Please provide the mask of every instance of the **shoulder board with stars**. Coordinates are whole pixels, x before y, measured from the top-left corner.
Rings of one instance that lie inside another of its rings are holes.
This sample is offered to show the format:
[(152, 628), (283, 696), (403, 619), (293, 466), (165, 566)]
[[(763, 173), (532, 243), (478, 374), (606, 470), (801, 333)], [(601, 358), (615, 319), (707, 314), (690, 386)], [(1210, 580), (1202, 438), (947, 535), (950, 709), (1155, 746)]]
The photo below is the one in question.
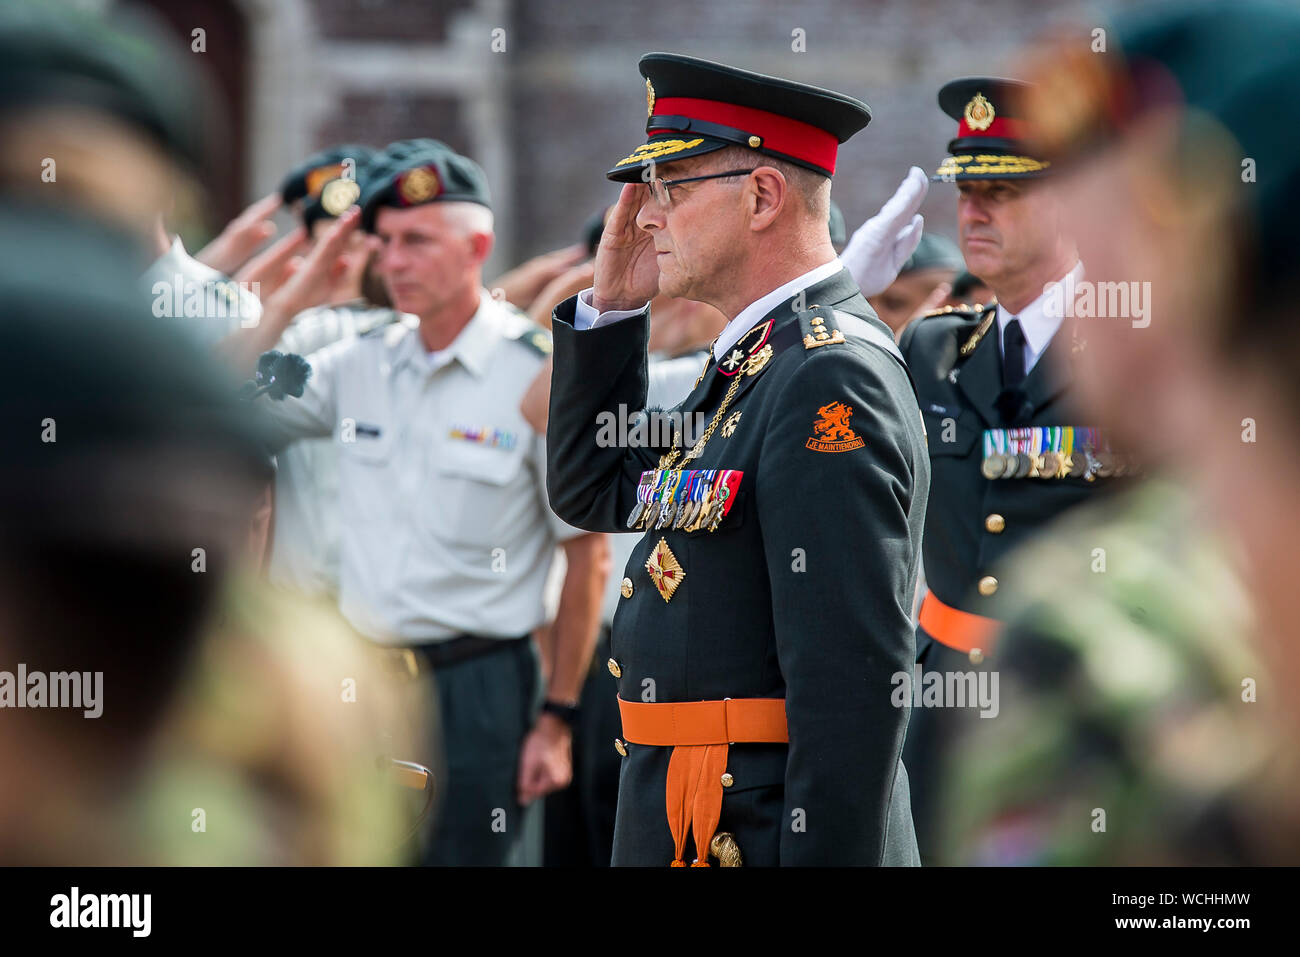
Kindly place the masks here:
[(803, 337), (804, 348), (808, 350), (828, 345), (843, 344), (846, 340), (836, 321), (834, 310), (828, 307), (814, 305), (798, 315)]
[(831, 307), (815, 305), (799, 315), (805, 351), (828, 345), (844, 344), (852, 339), (871, 343), (895, 357), (906, 369), (906, 364), (892, 335), (885, 329), (879, 328), (866, 320), (848, 313), (837, 311)]

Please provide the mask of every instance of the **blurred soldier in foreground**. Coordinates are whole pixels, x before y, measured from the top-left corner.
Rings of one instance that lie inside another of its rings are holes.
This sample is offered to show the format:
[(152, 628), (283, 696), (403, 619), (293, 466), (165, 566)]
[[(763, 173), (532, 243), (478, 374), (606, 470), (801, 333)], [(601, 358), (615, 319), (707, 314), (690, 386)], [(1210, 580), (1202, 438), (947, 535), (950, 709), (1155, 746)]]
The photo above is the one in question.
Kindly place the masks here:
[(258, 488), (269, 478), (264, 439), (247, 404), (235, 399), (235, 383), (176, 328), (158, 323), (134, 283), (138, 262), (123, 243), (106, 240), (90, 223), (0, 212), (0, 287), (7, 305), (0, 346), (12, 364), (0, 403), (8, 442), (0, 474), (0, 741), (0, 858), (9, 863), (47, 864), (395, 862), (406, 820), (399, 791), (375, 765), (381, 754), (410, 755), (391, 691), (373, 672), (359, 639), (328, 614), (274, 600), (246, 581), (248, 534)]
[[(548, 335), (482, 289), (481, 270), (494, 241), (486, 180), (479, 166), (434, 140), (412, 140), (391, 144), (367, 172), (361, 215), (379, 241), (379, 269), (396, 309), (419, 317), (418, 327), (396, 323), (312, 354), (313, 373), (302, 400), (272, 408), (281, 445), (296, 438), (336, 436), (340, 457), (341, 562), (340, 601), (343, 613), (363, 634), (388, 646), (437, 690), (447, 762), (443, 802), (425, 861), (437, 864), (504, 864), (523, 833), (523, 808), (570, 780), (570, 730), (596, 631), (606, 552), (604, 540), (563, 524), (546, 501), (544, 438), (523, 420), (518, 403), (551, 347)], [(542, 591), (557, 542), (563, 544), (568, 566), (555, 627), (555, 659), (543, 704), (537, 650), (530, 634), (543, 620)], [(354, 228), (359, 210), (345, 213), (331, 231)]]
[(41, 3), (15, 0), (0, 10), (0, 132), (6, 145), (0, 158), (0, 188), (17, 201), (61, 207), (109, 224), (127, 233), (137, 255), (143, 256), (159, 211), (170, 207), (178, 193), (193, 191), (193, 174), (204, 163), (205, 149), (201, 119), (209, 101), (202, 99), (198, 80), (167, 35), (134, 11), (103, 19), (56, 0)]
[(1090, 414), (1164, 469), (1127, 495), (1074, 512), (1018, 558), (998, 614), (1008, 622), (1000, 647), (1002, 710), (953, 750), (948, 834), (957, 861), (1000, 864), (1295, 864), (1300, 862), (1300, 713), (1292, 690), (1300, 676), (1294, 543), (1300, 532), (1295, 464), (1300, 425), (1294, 326), (1299, 263), (1294, 240), (1300, 162), (1287, 118), (1300, 96), (1300, 14), (1292, 7), (1250, 2), (1162, 8), (1128, 16), (1108, 30), (1113, 50), (1102, 57), (1089, 50), (1089, 29), (1064, 35), (1033, 62), (1039, 92), (1030, 102), (1044, 154), (1062, 171), (1069, 218), (1092, 277), (1117, 289), (1150, 288), (1158, 305), (1149, 323), (1121, 315), (1089, 321), (1078, 379)]
[(924, 541), (924, 573), (928, 590), (919, 609), (917, 668), (897, 686), (897, 705), (912, 705), (906, 761), (913, 774), (913, 808), (923, 862), (945, 862), (936, 831), (938, 757), (959, 726), (991, 711), (996, 673), (989, 664), (997, 625), (991, 602), (1005, 581), (992, 573), (993, 563), (1037, 533), (1045, 523), (1109, 485), (1121, 469), (1103, 433), (1079, 413), (1072, 394), (1070, 365), (1078, 353), (1079, 332), (1050, 294), (1063, 281), (1076, 282), (1084, 271), (1062, 218), (1061, 200), (1049, 177), (1050, 165), (1034, 155), (1017, 97), (1024, 84), (999, 78), (971, 77), (951, 81), (939, 91), (939, 107), (960, 125), (935, 180), (956, 182), (961, 250), (969, 269), (988, 283), (998, 297), (994, 308), (943, 309), (909, 324), (899, 342), (916, 382), (926, 426), (933, 481)]

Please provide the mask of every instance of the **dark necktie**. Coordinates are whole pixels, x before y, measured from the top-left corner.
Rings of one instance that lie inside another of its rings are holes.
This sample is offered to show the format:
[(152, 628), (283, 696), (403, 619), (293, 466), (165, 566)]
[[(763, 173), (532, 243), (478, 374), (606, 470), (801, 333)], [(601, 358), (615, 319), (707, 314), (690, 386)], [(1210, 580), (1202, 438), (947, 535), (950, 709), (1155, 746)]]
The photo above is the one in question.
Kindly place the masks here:
[(1018, 319), (1011, 319), (1006, 325), (1003, 336), (1003, 389), (1011, 389), (1020, 386), (1026, 375), (1024, 354), (1025, 338)]

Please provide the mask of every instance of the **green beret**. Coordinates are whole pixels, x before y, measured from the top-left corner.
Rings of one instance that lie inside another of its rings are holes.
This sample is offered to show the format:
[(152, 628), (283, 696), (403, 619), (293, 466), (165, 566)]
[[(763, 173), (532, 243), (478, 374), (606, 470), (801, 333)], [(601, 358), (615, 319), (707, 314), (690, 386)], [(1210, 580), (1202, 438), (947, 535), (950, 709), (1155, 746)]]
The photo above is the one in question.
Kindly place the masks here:
[(202, 119), (208, 114), (199, 77), (180, 53), (180, 42), (137, 12), (117, 13), (109, 20), (54, 0), (7, 0), (0, 8), (0, 113), (43, 105), (75, 105), (107, 113), (147, 133), (172, 155), (199, 169), (206, 153)]
[(1104, 55), (1062, 53), (1043, 65), (1052, 89), (1037, 106), (1044, 122), (1037, 132), (1045, 151), (1060, 163), (1075, 163), (1124, 134), (1145, 116), (1175, 110), (1181, 124), (1178, 156), (1183, 173), (1234, 191), (1237, 205), (1249, 218), (1255, 282), (1261, 291), (1293, 280), (1300, 267), (1294, 235), (1295, 222), (1300, 221), (1300, 151), (1295, 148), (1294, 116), (1300, 97), (1300, 10), (1293, 5), (1254, 0), (1230, 3), (1198, 2), (1145, 8), (1116, 19), (1111, 31), (1112, 51)]
[(956, 244), (942, 235), (925, 232), (915, 250), (899, 271), (899, 276), (919, 270), (941, 268), (959, 271), (964, 269), (964, 260)]
[(305, 198), (319, 196), (325, 182), (344, 175), (350, 159), (352, 170), (359, 177), (360, 169), (369, 163), (376, 152), (372, 147), (358, 144), (342, 144), (323, 149), (311, 155), (287, 174), (281, 182), (280, 191), (283, 202), (287, 205)]
[[(1300, 150), (1296, 150), (1295, 114), (1300, 98), (1300, 9), (1293, 5), (1241, 0), (1232, 4), (1196, 3), (1133, 15), (1119, 23), (1117, 45), (1130, 64), (1139, 71), (1157, 62), (1173, 77), (1189, 111), (1210, 116), (1236, 139), (1231, 169), (1225, 169), (1255, 227), (1256, 271), (1262, 281), (1293, 279), (1300, 267), (1294, 235), (1295, 224), (1300, 221)], [(1185, 150), (1200, 149), (1195, 119), (1187, 125)], [(1240, 164), (1246, 158), (1252, 160), (1252, 175), (1248, 180)]]
[(486, 175), (474, 161), (455, 152), (444, 143), (431, 139), (415, 139), (395, 142), (373, 158), (361, 196), (362, 226), (368, 231), (373, 231), (377, 208), (384, 206), (404, 208), (434, 202), (473, 202), (490, 208), (490, 197)]
[(280, 186), (281, 198), (286, 205), (301, 201), (300, 214), (304, 224), (309, 230), (316, 220), (337, 218), (360, 198), (367, 167), (377, 152), (372, 147), (356, 144), (344, 144), (323, 149), (309, 157), (287, 174)]
[[(136, 250), (96, 224), (61, 211), (41, 210), (39, 214), (10, 206), (0, 212), (0, 296), (6, 304), (5, 322), (0, 323), (0, 346), (10, 363), (0, 386), (0, 426), (10, 435), (31, 438), (9, 443), (0, 455), (1, 536), (9, 540), (139, 543), (171, 540), (218, 502), (209, 500), (228, 478), (233, 485), (267, 479), (266, 436), (258, 408), (238, 399), (236, 378), (180, 328), (185, 319), (155, 318), (137, 278)], [(67, 263), (77, 263), (78, 282), (67, 282)]]

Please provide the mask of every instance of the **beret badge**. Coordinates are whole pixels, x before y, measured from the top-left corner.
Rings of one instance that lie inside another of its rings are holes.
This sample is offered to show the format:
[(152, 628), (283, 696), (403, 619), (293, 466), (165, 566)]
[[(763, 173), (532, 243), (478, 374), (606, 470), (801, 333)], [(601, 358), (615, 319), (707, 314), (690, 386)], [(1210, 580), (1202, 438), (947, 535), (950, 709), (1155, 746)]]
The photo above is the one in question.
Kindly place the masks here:
[(399, 195), (404, 202), (409, 205), (415, 205), (427, 202), (436, 197), (442, 189), (437, 173), (431, 167), (417, 167), (406, 172), (401, 178), (399, 185)]

